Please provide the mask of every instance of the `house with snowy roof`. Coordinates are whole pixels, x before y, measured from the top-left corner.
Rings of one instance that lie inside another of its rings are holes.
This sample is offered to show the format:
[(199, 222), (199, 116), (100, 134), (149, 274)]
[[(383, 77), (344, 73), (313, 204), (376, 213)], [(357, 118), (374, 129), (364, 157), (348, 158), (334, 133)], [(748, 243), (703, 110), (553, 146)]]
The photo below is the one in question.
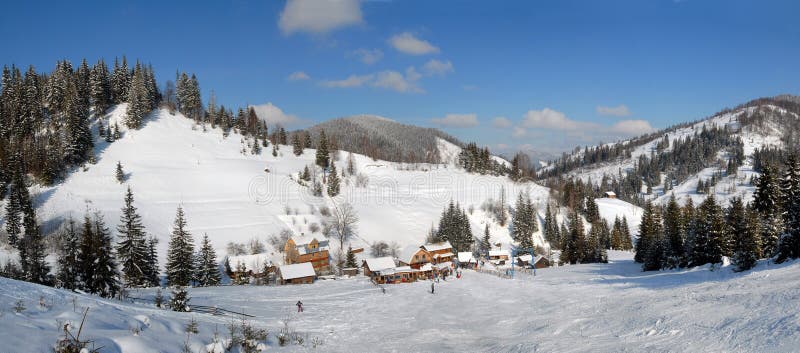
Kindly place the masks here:
[(309, 236), (301, 234), (291, 236), (287, 241), (284, 248), (285, 260), (285, 264), (311, 263), (315, 271), (319, 274), (328, 273), (331, 269), (330, 264), (329, 247), (329, 243), (327, 239), (320, 240), (313, 236)]
[(412, 245), (403, 249), (398, 256), (398, 262), (402, 265), (409, 266), (414, 269), (418, 269), (424, 265), (432, 262), (432, 254), (421, 247)]
[(300, 263), (288, 265), (283, 265), (278, 268), (278, 276), (281, 284), (308, 284), (313, 283), (316, 278), (316, 273), (311, 263), (309, 262), (303, 262), (305, 263)]
[(269, 254), (265, 253), (260, 254), (229, 256), (227, 258), (226, 272), (232, 278), (235, 272), (243, 272), (244, 275), (255, 277), (263, 277), (275, 271), (275, 267), (271, 259)]
[(539, 255), (533, 256), (529, 254), (525, 254), (515, 258), (516, 265), (522, 267), (526, 268), (530, 268), (533, 266), (538, 269), (543, 268), (550, 267), (550, 262), (545, 256)]
[(457, 255), (457, 259), (458, 267), (461, 268), (475, 269), (477, 266), (477, 260), (474, 256), (472, 252), (459, 252)]
[(430, 253), (433, 263), (436, 264), (450, 263), (455, 255), (453, 252), (453, 248), (449, 241), (445, 241), (443, 242), (433, 243), (422, 245), (420, 248)]
[(504, 265), (510, 259), (511, 255), (508, 249), (502, 249), (498, 250), (489, 250), (489, 261), (496, 265)]

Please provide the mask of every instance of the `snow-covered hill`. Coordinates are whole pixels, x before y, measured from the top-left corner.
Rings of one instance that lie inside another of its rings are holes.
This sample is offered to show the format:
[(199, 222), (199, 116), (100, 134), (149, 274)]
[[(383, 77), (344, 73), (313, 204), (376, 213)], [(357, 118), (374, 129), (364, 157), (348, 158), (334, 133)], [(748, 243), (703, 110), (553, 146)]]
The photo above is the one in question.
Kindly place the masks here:
[[(297, 183), (297, 173), (314, 162), (315, 150), (307, 148), (301, 156), (292, 155), (291, 146), (281, 146), (278, 157), (273, 157), (268, 147), (259, 155), (251, 154), (243, 137), (234, 133), (225, 138), (220, 130), (198, 126), (190, 119), (161, 110), (153, 113), (140, 130), (123, 130), (122, 138), (110, 144), (98, 140), (96, 164), (88, 164), (85, 170), (77, 170), (56, 186), (33, 189), (39, 219), (45, 231), (52, 231), (65, 219), (70, 216), (80, 221), (86, 212), (100, 211), (111, 229), (116, 229), (126, 187), (131, 187), (148, 233), (159, 238), (159, 251), (163, 260), (177, 206), (183, 205), (190, 229), (197, 240), (206, 232), (219, 253), (223, 255), (228, 241), (244, 243), (255, 237), (265, 242), (267, 237), (288, 229), (298, 233), (319, 233), (326, 208), (334, 208), (334, 200), (313, 196), (308, 188)], [(451, 199), (472, 210), (469, 217), (475, 236), (483, 234), (485, 224), (489, 223), (493, 243), (511, 243), (507, 228), (501, 227), (481, 210), (481, 204), (490, 199), (499, 199), (501, 189), (505, 190), (507, 202), (512, 205), (519, 192), (528, 191), (542, 214), (549, 190), (534, 183), (512, 183), (506, 178), (467, 173), (451, 164), (415, 164), (386, 162), (355, 154), (356, 170), (368, 178), (367, 187), (357, 187), (353, 176), (344, 180), (341, 194), (335, 202), (352, 204), (359, 215), (358, 234), (353, 246), (366, 246), (377, 241), (395, 242), (401, 247), (422, 243), (430, 227), (437, 222), (442, 210)], [(119, 105), (107, 117), (112, 123), (124, 117), (126, 105)], [(122, 185), (114, 177), (117, 161), (123, 164), (127, 179)], [(460, 147), (440, 139), (448, 154), (457, 154)], [(342, 152), (337, 164), (339, 170), (344, 170), (347, 152)], [(540, 232), (535, 235), (538, 245), (544, 242)]]
[[(643, 272), (631, 259), (632, 254), (611, 251), (609, 264), (592, 264), (540, 269), (535, 277), (524, 273), (511, 280), (465, 270), (462, 278), (436, 283), (436, 295), (430, 295), (430, 281), (388, 286), (385, 293), (362, 277), (294, 286), (234, 286), (190, 289), (191, 304), (214, 306), (255, 316), (247, 320), (253, 327), (269, 330), (265, 350), (309, 351), (316, 350), (337, 352), (352, 351), (556, 351), (560, 352), (619, 351), (641, 352), (682, 351), (791, 352), (800, 347), (800, 261), (776, 265), (763, 261), (753, 270), (735, 274), (728, 266), (710, 272), (708, 266), (686, 270)], [(102, 352), (178, 352), (186, 342), (194, 353), (212, 347), (215, 329), (221, 342), (228, 338), (228, 324), (241, 325), (240, 318), (193, 313), (179, 313), (157, 309), (151, 304), (131, 304), (0, 278), (0, 330), (3, 334), (3, 347), (19, 353), (49, 351), (61, 332), (59, 328), (68, 322), (76, 333), (83, 308), (90, 307), (81, 338), (95, 340), (95, 347), (104, 346)], [(284, 321), (304, 339), (303, 345), (279, 346), (276, 336), (284, 326)], [(198, 334), (187, 335), (185, 328), (194, 319), (198, 324)], [(131, 295), (142, 298), (153, 298), (153, 290), (138, 290)], [(297, 314), (293, 304), (302, 299), (306, 311)], [(19, 300), (25, 308), (18, 313), (13, 310)]]
[[(663, 151), (670, 151), (674, 142), (694, 135), (706, 128), (715, 127), (728, 129), (732, 135), (741, 139), (744, 145), (745, 159), (743, 165), (739, 167), (736, 176), (727, 176), (718, 181), (712, 191), (716, 198), (724, 204), (733, 197), (740, 197), (747, 201), (751, 200), (754, 189), (749, 183), (751, 177), (758, 174), (753, 169), (752, 155), (755, 150), (769, 147), (776, 148), (784, 148), (784, 128), (777, 118), (799, 121), (800, 116), (779, 106), (769, 103), (775, 100), (757, 100), (732, 110), (728, 110), (701, 121), (681, 127), (666, 130), (648, 137), (651, 141), (636, 146), (631, 152), (629, 158), (622, 158), (612, 162), (596, 163), (569, 171), (566, 176), (576, 177), (584, 181), (592, 180), (595, 184), (605, 176), (618, 176), (620, 172), (625, 173), (633, 169), (641, 156), (649, 156), (657, 151), (657, 145), (666, 137), (672, 144)], [(662, 173), (662, 184), (651, 185), (653, 194), (645, 196), (659, 204), (665, 203), (673, 194), (681, 203), (691, 197), (695, 203), (701, 202), (708, 195), (696, 193), (698, 180), (708, 180), (716, 172), (721, 170), (718, 165), (704, 169), (683, 181), (665, 193), (663, 182), (665, 177)], [(756, 113), (767, 115), (764, 123), (754, 124), (744, 124), (739, 122)], [(574, 159), (582, 158), (584, 152), (580, 151), (569, 157)], [(638, 142), (638, 138), (617, 143), (624, 145)], [(718, 154), (719, 160), (725, 162), (727, 157), (721, 150)]]

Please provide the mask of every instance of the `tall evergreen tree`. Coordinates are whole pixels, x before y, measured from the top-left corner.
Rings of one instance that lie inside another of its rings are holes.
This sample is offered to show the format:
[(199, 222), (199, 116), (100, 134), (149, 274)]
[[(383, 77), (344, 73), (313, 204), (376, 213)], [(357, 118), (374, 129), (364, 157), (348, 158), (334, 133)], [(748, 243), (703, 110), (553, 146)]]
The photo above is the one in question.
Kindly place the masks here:
[(732, 243), (732, 262), (736, 267), (736, 271), (744, 271), (754, 267), (759, 257), (760, 249), (760, 232), (759, 213), (752, 208), (744, 209), (741, 199), (735, 198), (731, 203), (728, 213), (728, 229), (731, 233)]
[(127, 286), (144, 286), (146, 281), (147, 253), (146, 235), (141, 217), (137, 212), (137, 208), (133, 205), (134, 197), (131, 189), (129, 185), (125, 196), (124, 203), (121, 213), (120, 223), (117, 228), (118, 236), (117, 253), (119, 261), (122, 267), (122, 271), (123, 279)]
[(172, 286), (188, 286), (193, 278), (194, 270), (193, 268), (194, 244), (193, 238), (186, 228), (186, 224), (185, 215), (180, 205), (177, 209), (173, 230), (168, 247), (166, 268), (167, 278), (167, 283)]
[(115, 262), (111, 237), (110, 233), (104, 222), (102, 215), (98, 212), (91, 219), (87, 213), (84, 220), (84, 226), (80, 248), (80, 254), (79, 259), (83, 289), (91, 293), (106, 297), (113, 297), (118, 293), (119, 289), (117, 266)]
[(337, 196), (340, 192), (340, 179), (336, 168), (335, 163), (330, 163), (330, 171), (327, 180), (328, 185), (327, 186), (327, 190), (329, 197), (333, 197)]
[(781, 179), (781, 197), (783, 208), (784, 233), (779, 240), (777, 261), (782, 262), (786, 259), (800, 257), (800, 163), (795, 156), (790, 156), (786, 163), (785, 171)]
[(215, 251), (207, 234), (204, 234), (201, 244), (200, 250), (197, 257), (196, 272), (195, 278), (200, 286), (215, 286), (219, 284), (221, 279), (220, 273)]
[(323, 168), (327, 168), (329, 165), (329, 159), (328, 142), (324, 130), (320, 130), (319, 139), (317, 146), (316, 157), (316, 164)]
[(664, 233), (667, 243), (667, 266), (674, 268), (680, 266), (684, 262), (685, 254), (685, 225), (681, 210), (673, 194), (668, 202), (664, 217)]
[(712, 194), (707, 197), (697, 210), (694, 225), (694, 235), (693, 242), (689, 256), (691, 266), (698, 266), (710, 263), (721, 263), (724, 249), (725, 223), (722, 210)]
[(40, 232), (38, 224), (36, 220), (35, 210), (29, 202), (23, 209), (24, 217), (24, 236), (19, 247), (20, 264), (25, 275), (25, 279), (30, 282), (41, 284), (51, 284), (51, 279), (49, 274), (50, 268), (45, 259), (46, 255), (44, 240)]
[(346, 268), (356, 268), (358, 267), (357, 260), (354, 252), (351, 245), (348, 249), (345, 265)]
[(158, 242), (157, 237), (151, 236), (147, 242), (147, 254), (145, 263), (146, 267), (144, 268), (145, 286), (152, 287), (160, 285), (159, 269), (156, 246)]
[(62, 288), (72, 290), (79, 288), (80, 273), (79, 268), (80, 236), (76, 227), (75, 221), (70, 217), (66, 222), (62, 230), (60, 235), (62, 242), (62, 246), (59, 253), (58, 260), (58, 271), (56, 277), (57, 285)]
[(782, 207), (781, 200), (781, 190), (775, 174), (775, 169), (768, 165), (762, 168), (761, 174), (756, 183), (756, 189), (753, 198), (753, 208), (760, 214), (760, 240), (764, 256), (771, 257), (776, 253), (778, 241), (783, 230), (781, 211)]
[(565, 240), (562, 251), (562, 261), (574, 264), (582, 262), (584, 254), (586, 254), (586, 242), (583, 221), (576, 211), (569, 216), (569, 227), (565, 235)]
[(293, 151), (294, 155), (299, 156), (303, 154), (303, 146), (300, 137), (299, 133), (293, 133), (291, 139), (292, 139)]

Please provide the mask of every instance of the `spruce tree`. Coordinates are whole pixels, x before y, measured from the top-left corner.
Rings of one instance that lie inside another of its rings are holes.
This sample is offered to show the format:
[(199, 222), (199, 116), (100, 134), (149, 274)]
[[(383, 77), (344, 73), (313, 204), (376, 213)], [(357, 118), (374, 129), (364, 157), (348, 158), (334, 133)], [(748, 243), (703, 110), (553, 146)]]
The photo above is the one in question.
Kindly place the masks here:
[(781, 237), (778, 246), (778, 255), (776, 261), (781, 262), (787, 259), (800, 257), (800, 164), (795, 156), (790, 156), (786, 163), (786, 168), (780, 182), (783, 213), (784, 233)]
[(60, 250), (57, 262), (58, 264), (58, 271), (56, 277), (56, 281), (58, 286), (65, 289), (72, 290), (79, 288), (79, 266), (80, 236), (76, 227), (75, 221), (70, 217), (62, 229), (60, 235), (62, 242), (62, 246)]
[[(646, 239), (646, 246), (643, 258), (643, 271), (648, 271), (659, 270), (665, 267), (669, 250), (668, 240), (664, 236), (664, 232), (660, 212), (654, 206), (650, 205), (651, 211), (651, 217), (645, 234), (640, 234), (640, 239)], [(639, 249), (636, 250), (638, 255)]]
[(698, 266), (710, 263), (721, 263), (723, 254), (725, 231), (724, 218), (721, 207), (717, 204), (713, 195), (709, 195), (699, 207), (696, 213), (694, 225), (694, 235), (693, 242), (689, 256), (691, 266)]
[(760, 232), (759, 213), (750, 207), (745, 211), (740, 198), (736, 198), (731, 203), (728, 219), (729, 219), (728, 225), (729, 229), (732, 233), (732, 262), (736, 267), (736, 271), (744, 271), (754, 267), (759, 257), (760, 249)]
[(331, 197), (337, 196), (340, 192), (340, 181), (335, 164), (336, 163), (331, 163), (330, 167), (330, 171), (327, 180), (328, 183), (327, 188), (328, 195)]
[(562, 261), (572, 264), (575, 264), (584, 261), (583, 257), (586, 252), (586, 242), (583, 221), (576, 211), (569, 216), (569, 229), (566, 231), (565, 240), (562, 251)]
[(680, 266), (683, 261), (685, 256), (684, 252), (685, 248), (685, 226), (681, 210), (673, 194), (670, 198), (664, 216), (664, 235), (668, 243), (667, 252), (668, 266), (674, 268)]
[(299, 133), (293, 133), (292, 135), (292, 139), (293, 151), (294, 155), (299, 156), (303, 154), (303, 147), (302, 143), (300, 139)]
[(8, 186), (8, 200), (5, 206), (5, 227), (9, 238), (9, 242), (12, 246), (16, 246), (22, 230), (22, 199), (28, 192), (27, 188), (24, 181), (24, 176), (20, 168), (12, 165), (13, 173), (11, 182)]
[(116, 166), (115, 175), (116, 180), (120, 183), (123, 183), (125, 180), (125, 175), (123, 170), (123, 166), (119, 160)]
[(481, 241), (481, 246), (482, 254), (485, 254), (488, 258), (488, 253), (491, 248), (492, 248), (491, 241), (491, 237), (489, 229), (488, 222), (485, 226), (484, 235), (483, 239)]
[(329, 165), (329, 159), (328, 142), (324, 130), (320, 130), (319, 139), (317, 146), (316, 157), (316, 164), (323, 168), (327, 168)]
[(348, 153), (346, 170), (347, 174), (351, 176), (355, 175), (357, 171), (356, 167), (355, 158), (352, 152)]
[(764, 257), (771, 257), (776, 253), (778, 241), (783, 230), (783, 224), (781, 214), (782, 205), (781, 202), (781, 190), (776, 177), (774, 168), (770, 166), (763, 166), (761, 174), (756, 183), (756, 189), (753, 198), (753, 208), (760, 214), (760, 241), (762, 248)]
[(348, 249), (347, 256), (345, 263), (345, 267), (348, 268), (357, 268), (358, 266), (356, 257), (354, 253), (353, 252), (352, 247), (351, 245)]
[(110, 232), (105, 225), (102, 215), (98, 212), (91, 219), (87, 213), (84, 220), (84, 226), (80, 248), (80, 264), (82, 284), (83, 289), (91, 293), (106, 297), (113, 297), (118, 293), (119, 289), (117, 266), (115, 262)]
[(631, 235), (628, 224), (627, 217), (623, 215), (621, 222), (621, 229), (623, 250), (632, 250), (633, 248), (632, 240)]
[(145, 285), (149, 287), (160, 286), (159, 268), (156, 248), (158, 241), (156, 237), (152, 236), (147, 240), (147, 247), (146, 266), (144, 270), (145, 278)]
[(124, 282), (128, 286), (142, 286), (146, 284), (146, 273), (148, 251), (146, 241), (146, 236), (142, 222), (141, 216), (137, 213), (137, 209), (133, 204), (134, 199), (132, 191), (129, 185), (126, 193), (123, 207), (121, 213), (120, 223), (117, 228), (118, 236), (117, 253), (119, 261), (122, 267), (122, 274)]
[(221, 277), (215, 251), (207, 234), (204, 234), (201, 244), (200, 250), (197, 257), (196, 272), (195, 278), (200, 286), (215, 286), (220, 283)]
[(45, 259), (46, 255), (44, 240), (40, 232), (38, 224), (36, 220), (35, 210), (29, 202), (24, 207), (23, 211), (24, 215), (24, 237), (21, 241), (21, 246), (18, 246), (19, 250), (20, 263), (27, 281), (40, 284), (51, 284), (51, 279), (49, 274), (50, 268)]
[(192, 280), (194, 272), (193, 268), (194, 244), (193, 238), (186, 228), (186, 224), (185, 215), (180, 205), (177, 209), (173, 230), (168, 247), (166, 268), (167, 278), (167, 283), (172, 286), (188, 286)]

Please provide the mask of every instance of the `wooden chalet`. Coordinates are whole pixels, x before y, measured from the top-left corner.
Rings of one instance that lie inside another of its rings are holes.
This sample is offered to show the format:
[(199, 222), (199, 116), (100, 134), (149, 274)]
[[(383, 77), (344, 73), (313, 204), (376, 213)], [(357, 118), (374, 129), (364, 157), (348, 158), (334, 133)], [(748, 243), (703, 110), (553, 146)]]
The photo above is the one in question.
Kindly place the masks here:
[(278, 269), (278, 275), (281, 284), (308, 284), (313, 283), (316, 278), (316, 273), (311, 263), (306, 262), (280, 266)]
[(286, 242), (284, 250), (286, 264), (311, 263), (317, 274), (324, 274), (331, 272), (329, 250), (329, 244), (327, 240), (319, 240), (315, 237), (302, 235), (290, 237)]
[(509, 260), (511, 256), (509, 250), (503, 249), (499, 250), (489, 250), (489, 261), (495, 265), (505, 265), (508, 260)]
[(431, 262), (434, 264), (441, 264), (453, 261), (452, 260), (455, 255), (453, 252), (453, 248), (449, 241), (434, 243), (422, 245), (421, 248), (429, 253), (431, 257)]
[(413, 245), (404, 249), (401, 253), (398, 258), (398, 262), (402, 265), (411, 267), (413, 269), (419, 269), (426, 264), (432, 262), (432, 257), (430, 253), (421, 247), (413, 246)]
[(525, 254), (515, 258), (516, 265), (525, 268), (532, 268), (534, 265), (536, 269), (550, 267), (550, 261), (545, 257), (541, 255), (532, 256), (529, 254)]
[(457, 263), (459, 268), (472, 269), (476, 269), (478, 264), (476, 258), (474, 257), (472, 252), (459, 252), (457, 255)]
[(603, 194), (605, 198), (616, 199), (617, 197), (616, 193), (612, 191), (607, 191)]

